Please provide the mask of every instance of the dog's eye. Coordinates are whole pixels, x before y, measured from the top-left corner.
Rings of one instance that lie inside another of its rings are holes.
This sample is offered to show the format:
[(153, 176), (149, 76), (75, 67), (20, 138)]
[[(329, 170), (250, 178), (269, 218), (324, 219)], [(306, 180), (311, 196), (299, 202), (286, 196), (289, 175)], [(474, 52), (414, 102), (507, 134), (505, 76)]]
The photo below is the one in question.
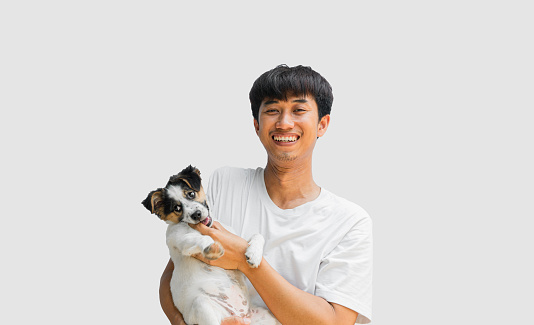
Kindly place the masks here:
[(187, 195), (189, 199), (194, 199), (196, 195), (195, 192), (188, 192)]
[(182, 211), (182, 207), (179, 205), (177, 205), (174, 209), (174, 211), (179, 213), (180, 212)]

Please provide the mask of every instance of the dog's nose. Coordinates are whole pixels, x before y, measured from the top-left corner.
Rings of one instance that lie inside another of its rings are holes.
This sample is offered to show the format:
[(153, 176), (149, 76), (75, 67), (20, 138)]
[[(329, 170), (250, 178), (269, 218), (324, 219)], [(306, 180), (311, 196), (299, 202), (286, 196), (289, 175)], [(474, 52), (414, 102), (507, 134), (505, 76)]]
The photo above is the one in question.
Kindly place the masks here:
[(198, 220), (196, 221), (200, 220), (201, 216), (201, 212), (198, 210), (194, 212), (191, 217), (195, 220)]

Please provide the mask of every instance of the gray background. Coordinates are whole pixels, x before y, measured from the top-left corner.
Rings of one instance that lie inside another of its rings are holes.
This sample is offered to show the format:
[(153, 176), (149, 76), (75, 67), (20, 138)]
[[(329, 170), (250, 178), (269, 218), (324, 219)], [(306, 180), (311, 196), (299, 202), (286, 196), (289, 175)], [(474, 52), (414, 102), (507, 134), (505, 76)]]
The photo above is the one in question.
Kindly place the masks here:
[(2, 324), (167, 324), (157, 299), (160, 276), (169, 257), (164, 240), (165, 226), (139, 204), (149, 191), (163, 185), (170, 175), (194, 163), (207, 179), (214, 169), (225, 165), (256, 168), (265, 164), (266, 155), (254, 132), (248, 101), (249, 86), (261, 73), (282, 63), (309, 65), (331, 81), (335, 97), (330, 128), (316, 147), (313, 173), (319, 185), (364, 207), (375, 221), (374, 324), (525, 324), (533, 299), (532, 263), (533, 171), (533, 11), (529, 1), (446, 1), (284, 2), (250, 2), (104, 1), (4, 1), (0, 6), (1, 199), (2, 203), (0, 234)]

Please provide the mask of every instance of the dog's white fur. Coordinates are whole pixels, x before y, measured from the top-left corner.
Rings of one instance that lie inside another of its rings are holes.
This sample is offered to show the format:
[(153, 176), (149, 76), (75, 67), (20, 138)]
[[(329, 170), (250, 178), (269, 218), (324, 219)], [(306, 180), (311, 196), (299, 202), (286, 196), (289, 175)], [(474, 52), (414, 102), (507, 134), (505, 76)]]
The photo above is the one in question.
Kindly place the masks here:
[[(236, 270), (225, 270), (221, 268), (208, 265), (191, 256), (199, 253), (208, 259), (214, 260), (224, 255), (224, 249), (209, 236), (203, 235), (187, 224), (200, 222), (191, 218), (192, 214), (199, 210), (201, 214), (200, 221), (210, 218), (208, 208), (197, 201), (183, 199), (181, 186), (171, 186), (167, 189), (169, 195), (182, 203), (183, 215), (182, 221), (177, 223), (170, 222), (166, 233), (167, 243), (171, 258), (174, 264), (174, 269), (170, 285), (174, 303), (182, 314), (187, 324), (210, 325), (219, 325), (224, 318), (233, 316), (250, 317), (253, 325), (275, 325), (280, 324), (266, 308), (251, 306), (244, 275)], [(250, 267), (258, 267), (261, 262), (263, 253), (264, 239), (260, 234), (256, 234), (250, 240), (246, 255), (247, 261)]]

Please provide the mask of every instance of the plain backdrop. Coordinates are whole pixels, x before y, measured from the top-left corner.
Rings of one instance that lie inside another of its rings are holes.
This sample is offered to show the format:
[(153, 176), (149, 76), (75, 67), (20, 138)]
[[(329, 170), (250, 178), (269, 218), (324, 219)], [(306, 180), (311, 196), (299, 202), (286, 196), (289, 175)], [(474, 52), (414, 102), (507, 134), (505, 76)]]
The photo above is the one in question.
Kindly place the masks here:
[(159, 278), (169, 258), (164, 238), (166, 226), (139, 204), (151, 190), (164, 185), (170, 175), (193, 163), (206, 179), (218, 166), (256, 167), (265, 165), (266, 155), (254, 132), (248, 97), (252, 82), (262, 73), (280, 64), (311, 66), (330, 81), (335, 95), (329, 131), (317, 143), (314, 158), (314, 177), (321, 186), (364, 207), (374, 220), (374, 325), (407, 324), (529, 324), (534, 290), (532, 275), (534, 196), (533, 120), (534, 96), (533, 5), (528, 1), (300, 1), (5, 1), (0, 4), (0, 122), (1, 160), (0, 291), (2, 324), (168, 324), (158, 301)]

